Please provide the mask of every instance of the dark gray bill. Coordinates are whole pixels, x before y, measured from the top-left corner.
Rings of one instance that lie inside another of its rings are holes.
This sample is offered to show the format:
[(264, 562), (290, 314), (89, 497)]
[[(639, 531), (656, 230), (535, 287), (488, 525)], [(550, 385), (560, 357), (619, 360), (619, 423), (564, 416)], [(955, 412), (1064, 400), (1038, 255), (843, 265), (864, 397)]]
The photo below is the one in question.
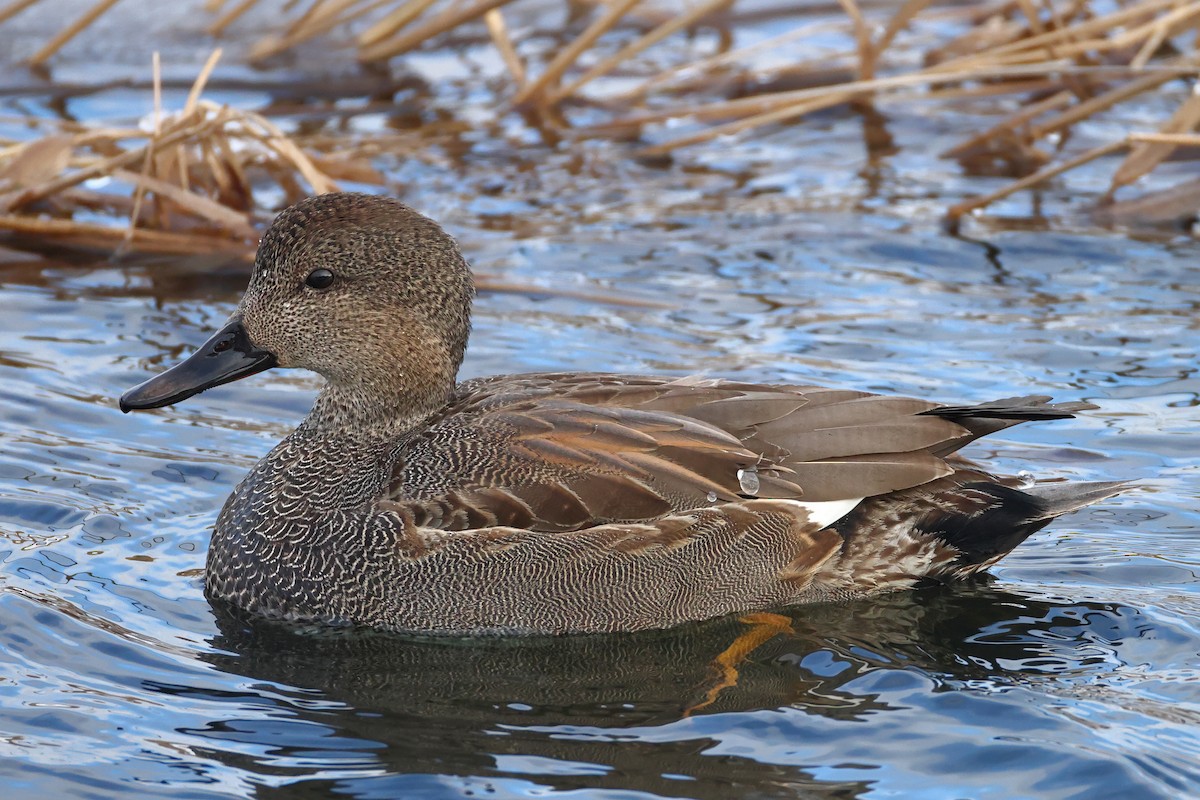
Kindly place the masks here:
[(185, 360), (128, 391), (120, 398), (119, 405), (123, 412), (162, 407), (176, 403), (212, 387), (234, 381), (276, 366), (275, 354), (252, 345), (239, 317), (235, 317)]

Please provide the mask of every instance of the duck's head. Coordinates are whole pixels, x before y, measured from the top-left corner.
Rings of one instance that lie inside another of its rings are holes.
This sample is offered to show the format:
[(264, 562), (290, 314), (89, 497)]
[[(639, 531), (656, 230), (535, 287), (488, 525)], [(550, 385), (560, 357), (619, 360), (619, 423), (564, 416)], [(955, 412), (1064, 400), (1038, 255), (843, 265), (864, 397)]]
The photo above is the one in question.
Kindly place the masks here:
[(363, 194), (335, 193), (307, 199), (280, 214), (262, 238), (247, 291), (229, 322), (186, 360), (123, 394), (119, 404), (123, 411), (168, 406), (212, 387), (277, 366), (306, 368), (327, 379), (326, 399), (331, 407), (370, 406), (406, 415), (432, 411), (446, 401), (466, 347), (473, 287), (470, 271), (453, 240), (436, 223), (393, 199)]

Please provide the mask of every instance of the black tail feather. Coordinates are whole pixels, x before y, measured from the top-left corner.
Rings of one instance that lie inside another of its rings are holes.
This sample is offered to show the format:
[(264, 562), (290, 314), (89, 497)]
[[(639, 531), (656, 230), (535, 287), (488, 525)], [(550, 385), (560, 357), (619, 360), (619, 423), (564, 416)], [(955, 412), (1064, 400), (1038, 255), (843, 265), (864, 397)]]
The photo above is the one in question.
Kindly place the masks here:
[(1031, 395), (1027, 396), (1007, 398), (970, 406), (944, 406), (921, 412), (926, 415), (937, 416), (957, 421), (964, 419), (990, 419), (1024, 421), (1064, 419), (1073, 417), (1075, 412), (1098, 408), (1093, 404), (1081, 401), (1058, 403), (1051, 403), (1048, 395)]

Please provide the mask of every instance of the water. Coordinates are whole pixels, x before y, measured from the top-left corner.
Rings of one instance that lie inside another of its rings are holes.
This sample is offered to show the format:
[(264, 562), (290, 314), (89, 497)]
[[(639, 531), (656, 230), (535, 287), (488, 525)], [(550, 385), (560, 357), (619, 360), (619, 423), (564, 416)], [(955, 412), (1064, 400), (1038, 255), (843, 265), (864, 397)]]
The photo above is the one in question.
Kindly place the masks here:
[[(471, 76), (495, 59), (482, 43), (451, 52), (427, 51), (405, 63), (436, 87), (429, 116), (470, 117), (473, 126), (426, 142), (423, 159), (396, 154), (379, 159), (404, 199), (447, 223), (480, 271), (526, 290), (482, 293), (464, 375), (568, 369), (689, 374), (838, 385), (966, 403), (1035, 392), (1100, 405), (1074, 420), (1019, 426), (968, 450), (1000, 472), (1084, 479), (1139, 478), (1140, 489), (1059, 521), (1002, 561), (989, 580), (846, 604), (792, 609), (740, 663), (732, 686), (715, 666), (749, 626), (735, 619), (631, 636), (471, 641), (289, 631), (209, 607), (201, 592), (203, 560), (215, 514), (237, 481), (308, 409), (317, 381), (275, 370), (152, 413), (120, 415), (118, 394), (176, 360), (226, 319), (246, 279), (245, 267), (181, 258), (111, 264), (95, 258), (0, 255), (0, 772), (6, 798), (447, 797), (676, 798), (1200, 798), (1200, 375), (1200, 246), (1172, 231), (1108, 232), (1075, 214), (1107, 181), (1100, 163), (1036, 196), (1017, 195), (991, 210), (1005, 221), (966, 226), (971, 238), (950, 238), (936, 228), (940, 208), (995, 185), (935, 156), (978, 125), (978, 109), (926, 119), (927, 110), (896, 102), (875, 117), (837, 108), (801, 125), (699, 148), (667, 166), (633, 163), (619, 144), (545, 145)], [(150, 110), (149, 91), (119, 87), (52, 98), (0, 90), (4, 112), (131, 123)], [(143, 79), (157, 35), (129, 43), (108, 33), (55, 65), (57, 80)], [(204, 59), (181, 33), (163, 54), (170, 78)], [(389, 129), (386, 116), (366, 113), (344, 123), (350, 136)], [(217, 89), (218, 99), (254, 108), (272, 90)], [(1189, 89), (1171, 84), (1160, 107), (1129, 106), (1129, 115), (1169, 113)], [(165, 107), (180, 106), (187, 82), (166, 91)], [(319, 73), (329, 56), (307, 51), (305, 67)], [(47, 37), (28, 36), (13, 45), (25, 52)], [(215, 78), (256, 78), (236, 67)], [(591, 295), (663, 304), (609, 303)]]
[(969, 402), (1031, 391), (1092, 400), (1102, 407), (1077, 419), (1017, 428), (971, 449), (999, 470), (1086, 479), (1140, 478), (1144, 488), (1065, 519), (1037, 535), (998, 567), (992, 581), (788, 612), (790, 627), (750, 654), (735, 685), (718, 692), (713, 660), (748, 627), (730, 620), (654, 634), (523, 641), (434, 641), (368, 634), (312, 635), (246, 621), (208, 607), (199, 584), (207, 537), (221, 502), (247, 468), (307, 410), (316, 380), (276, 371), (206, 393), (174, 409), (125, 416), (113, 406), (118, 394), (202, 340), (233, 309), (244, 273), (176, 262), (127, 267), (29, 260), (0, 267), (6, 346), (0, 369), (0, 766), (9, 797), (318, 796), (330, 790), (358, 797), (1054, 797), (1176, 797), (1200, 793), (1200, 615), (1196, 341), (1200, 272), (1193, 243), (1139, 243), (1118, 235), (996, 232), (986, 247), (907, 225), (880, 232), (843, 227), (855, 218), (832, 215), (736, 230), (584, 233), (512, 243), (469, 229), (456, 230), (479, 268), (529, 283), (586, 264), (573, 289), (667, 300), (669, 308), (629, 307), (551, 295), (484, 293), (465, 375), (556, 368), (591, 368), (823, 382)]

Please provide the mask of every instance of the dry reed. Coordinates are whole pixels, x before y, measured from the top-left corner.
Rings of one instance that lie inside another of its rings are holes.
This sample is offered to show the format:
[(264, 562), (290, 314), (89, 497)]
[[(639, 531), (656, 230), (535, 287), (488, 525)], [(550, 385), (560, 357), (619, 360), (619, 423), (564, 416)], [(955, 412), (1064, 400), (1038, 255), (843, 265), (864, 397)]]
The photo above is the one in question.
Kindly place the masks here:
[[(201, 98), (203, 89), (221, 52), (215, 51), (194, 83), (184, 107), (174, 114), (162, 114), (156, 69), (155, 111), (151, 130), (68, 125), (39, 139), (0, 149), (0, 229), (19, 235), (47, 237), (57, 243), (166, 253), (225, 252), (244, 254), (252, 250), (258, 236), (259, 209), (254, 196), (267, 187), (292, 202), (310, 194), (337, 190), (338, 175), (352, 175), (356, 181), (382, 181), (369, 164), (309, 153), (262, 115), (215, 104)], [(82, 210), (129, 220), (125, 227), (106, 226), (74, 219)]]
[[(932, 0), (907, 0), (899, 5), (840, 0), (844, 21), (813, 23), (806, 7), (779, 6), (776, 16), (797, 18), (795, 30), (750, 47), (730, 49), (725, 35), (718, 53), (698, 53), (696, 46), (664, 58), (661, 43), (705, 24), (727, 30), (750, 17), (731, 0), (697, 0), (673, 10), (632, 0), (574, 0), (573, 5), (591, 18), (571, 40), (551, 51), (522, 47), (523, 37), (537, 34), (527, 25), (512, 29), (501, 12), (522, 0), (313, 0), (254, 46), (250, 58), (267, 58), (352, 23), (358, 26), (355, 42), (361, 61), (386, 60), (437, 42), (446, 34), (475, 26), (497, 49), (512, 80), (511, 104), (551, 127), (570, 124), (563, 110), (577, 103), (613, 110), (609, 121), (570, 132), (575, 136), (639, 136), (666, 123), (691, 125), (691, 131), (643, 147), (641, 154), (660, 156), (715, 139), (798, 122), (819, 111), (843, 104), (948, 103), (967, 98), (1009, 98), (1010, 115), (945, 152), (970, 172), (1008, 174), (1013, 181), (995, 192), (954, 205), (947, 214), (951, 220), (1123, 149), (1129, 152), (1113, 173), (1106, 201), (1177, 155), (1183, 139), (1200, 125), (1200, 100), (1190, 98), (1154, 131), (1131, 131), (1117, 141), (1091, 142), (1083, 152), (1067, 152), (1058, 142), (1078, 124), (1181, 78), (1194, 78), (1200, 70), (1200, 3), (1195, 0), (1135, 0), (1119, 5), (1082, 0), (984, 0), (973, 5), (940, 5)], [(171, 118), (137, 153), (146, 163), (138, 190), (152, 196), (151, 221), (164, 217), (163, 204), (181, 205), (161, 184), (152, 192), (149, 181), (178, 172), (178, 187), (224, 205), (243, 191), (244, 165), (229, 163), (231, 130), (273, 154), (257, 166), (302, 176), (314, 190), (324, 180), (314, 161), (254, 115), (199, 104), (189, 113)], [(802, 52), (801, 42), (832, 27), (845, 31), (850, 49), (817, 62), (792, 57), (762, 67), (761, 55), (771, 48)], [(33, 57), (41, 63), (112, 5), (112, 0), (99, 0), (83, 17), (69, 24)], [(217, 17), (210, 30), (219, 34), (249, 11), (259, 0), (209, 0), (208, 10)], [(597, 87), (598, 79), (616, 73), (638, 78), (637, 85), (617, 95)], [(103, 164), (72, 147), (70, 159), (76, 176)], [(0, 24), (38, 1), (15, 0), (0, 10)], [(212, 209), (191, 208), (189, 218), (217, 225)], [(207, 178), (187, 176), (198, 165), (207, 165)], [(296, 181), (279, 174), (278, 183), (291, 187)], [(35, 160), (38, 150), (11, 157)]]

